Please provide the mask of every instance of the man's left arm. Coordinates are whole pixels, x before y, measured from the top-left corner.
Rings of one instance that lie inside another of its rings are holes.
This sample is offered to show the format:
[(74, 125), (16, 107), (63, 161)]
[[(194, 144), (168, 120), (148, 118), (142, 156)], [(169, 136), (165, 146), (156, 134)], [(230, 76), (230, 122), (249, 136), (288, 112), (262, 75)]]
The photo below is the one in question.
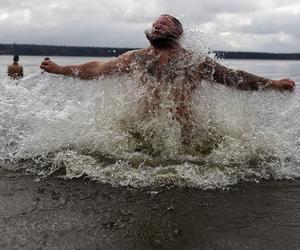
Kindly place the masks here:
[(21, 67), (20, 70), (21, 68), (20, 72), (20, 76), (23, 77), (24, 75), (24, 73), (23, 66), (19, 66)]
[(258, 90), (267, 89), (286, 90), (293, 91), (295, 87), (295, 82), (287, 78), (278, 80), (273, 80), (255, 75), (241, 70), (236, 70), (230, 69), (222, 65), (211, 59), (206, 59), (202, 66), (202, 69), (204, 73), (204, 78), (226, 85), (234, 87), (238, 89), (247, 90)]

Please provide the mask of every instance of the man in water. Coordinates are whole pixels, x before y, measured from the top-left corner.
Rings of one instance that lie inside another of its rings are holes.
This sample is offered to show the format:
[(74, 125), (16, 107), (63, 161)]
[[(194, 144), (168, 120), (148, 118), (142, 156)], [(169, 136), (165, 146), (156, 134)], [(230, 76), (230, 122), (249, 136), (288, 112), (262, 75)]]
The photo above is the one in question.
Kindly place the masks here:
[[(145, 32), (146, 36), (150, 43), (148, 48), (127, 52), (112, 60), (104, 62), (91, 62), (79, 65), (64, 66), (60, 66), (50, 60), (44, 60), (40, 67), (47, 72), (52, 73), (72, 76), (83, 79), (89, 79), (98, 78), (102, 76), (124, 73), (129, 73), (134, 69), (131, 66), (141, 60), (144, 61), (150, 60), (157, 56), (158, 60), (158, 65), (153, 65), (159, 76), (161, 70), (167, 62), (178, 59), (178, 57), (186, 57), (191, 56), (189, 51), (182, 48), (179, 41), (183, 33), (182, 25), (175, 17), (165, 14), (158, 17), (154, 22), (151, 29)], [(268, 89), (288, 90), (292, 91), (295, 86), (295, 82), (289, 79), (272, 80), (253, 75), (243, 71), (237, 70), (232, 70), (225, 67), (212, 60), (206, 58), (198, 65), (198, 69), (194, 76), (199, 78), (197, 80), (205, 79), (231, 86), (234, 86), (239, 89), (251, 90)]]
[(219, 83), (240, 89), (247, 90), (258, 90), (267, 89), (286, 90), (293, 91), (295, 85), (294, 81), (289, 79), (273, 80), (254, 75), (243, 71), (229, 69), (219, 64), (215, 61), (207, 57), (203, 58), (198, 57), (190, 51), (181, 47), (179, 41), (183, 33), (182, 25), (179, 20), (172, 16), (165, 14), (158, 17), (154, 22), (151, 29), (145, 32), (146, 36), (150, 43), (148, 48), (141, 49), (127, 52), (114, 59), (103, 62), (99, 62), (95, 61), (79, 65), (61, 66), (52, 61), (47, 58), (42, 62), (40, 67), (47, 72), (71, 76), (82, 79), (96, 79), (100, 77), (112, 75), (131, 75), (135, 77), (139, 76), (140, 83), (146, 87), (148, 94), (144, 99), (142, 109), (145, 114), (153, 115), (162, 109), (161, 100), (167, 97), (174, 105), (170, 105), (166, 108), (172, 113), (174, 118), (181, 124), (183, 143), (189, 144), (192, 126), (191, 101), (192, 92), (200, 85), (202, 80)]
[(13, 62), (14, 61), (11, 65), (8, 66), (7, 73), (10, 78), (16, 80), (14, 79), (18, 79), (22, 77), (23, 77), (23, 69), (22, 65), (18, 64), (19, 58), (18, 54), (17, 56), (16, 54), (13, 58)]

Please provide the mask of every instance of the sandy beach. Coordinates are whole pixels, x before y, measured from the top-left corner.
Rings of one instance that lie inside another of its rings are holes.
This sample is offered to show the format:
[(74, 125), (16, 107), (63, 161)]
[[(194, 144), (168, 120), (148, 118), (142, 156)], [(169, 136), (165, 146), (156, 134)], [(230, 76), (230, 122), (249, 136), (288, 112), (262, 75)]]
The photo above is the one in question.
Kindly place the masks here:
[(1, 190), (0, 199), (0, 249), (7, 249), (297, 249), (300, 244), (300, 225), (299, 200), (300, 184), (299, 180), (289, 181), (267, 181), (259, 184), (255, 183), (246, 183), (235, 186), (227, 190), (206, 191), (193, 189), (179, 188), (165, 186), (158, 189), (147, 189), (139, 190), (128, 187), (124, 188), (118, 188), (84, 179), (67, 180), (56, 178), (40, 179), (36, 177), (19, 172), (1, 172), (0, 179), (0, 186)]

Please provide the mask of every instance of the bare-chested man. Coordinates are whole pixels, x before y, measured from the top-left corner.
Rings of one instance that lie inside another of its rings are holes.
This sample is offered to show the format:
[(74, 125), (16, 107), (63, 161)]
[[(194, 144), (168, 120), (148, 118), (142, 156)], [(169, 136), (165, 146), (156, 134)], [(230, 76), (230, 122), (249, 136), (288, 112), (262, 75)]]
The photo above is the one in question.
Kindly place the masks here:
[(23, 69), (22, 64), (21, 66), (18, 62), (19, 60), (19, 56), (17, 55), (15, 55), (13, 59), (14, 62), (10, 65), (8, 67), (7, 72), (8, 76), (12, 79), (18, 79), (22, 77), (23, 77)]
[[(147, 88), (149, 93), (147, 99), (145, 97), (143, 110), (146, 113), (152, 114), (159, 111), (160, 107), (161, 96), (164, 89), (168, 88), (167, 96), (175, 105), (168, 107), (173, 116), (182, 126), (182, 135), (184, 143), (188, 143), (192, 126), (191, 119), (191, 115), (190, 100), (194, 89), (198, 87), (202, 80), (206, 80), (219, 83), (244, 90), (257, 90), (268, 89), (287, 90), (292, 91), (295, 86), (295, 82), (289, 79), (273, 80), (261, 77), (242, 71), (229, 69), (208, 58), (198, 58), (191, 52), (181, 47), (179, 40), (184, 32), (181, 23), (177, 19), (169, 15), (165, 14), (158, 17), (154, 22), (151, 29), (145, 32), (146, 36), (150, 43), (148, 48), (127, 52), (112, 60), (101, 62), (91, 62), (79, 65), (61, 66), (48, 59), (43, 61), (40, 67), (47, 72), (52, 73), (72, 76), (83, 79), (94, 79), (104, 76), (115, 75), (132, 74), (132, 76), (141, 75), (139, 79), (141, 83)], [(139, 71), (143, 74), (134, 74)]]

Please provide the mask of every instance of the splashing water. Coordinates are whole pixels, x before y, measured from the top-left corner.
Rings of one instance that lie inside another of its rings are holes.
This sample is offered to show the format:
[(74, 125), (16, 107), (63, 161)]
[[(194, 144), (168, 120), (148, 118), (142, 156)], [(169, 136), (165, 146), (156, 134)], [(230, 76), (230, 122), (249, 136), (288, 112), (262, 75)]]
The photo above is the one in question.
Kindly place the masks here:
[[(184, 33), (185, 34), (182, 40), (182, 46), (187, 49), (192, 51), (197, 54), (205, 56), (210, 55), (214, 55), (213, 49), (212, 48), (217, 42), (217, 37), (218, 37), (212, 27), (208, 24), (204, 25), (197, 25), (186, 27), (185, 26)], [(207, 45), (209, 44), (210, 46)]]
[(66, 77), (36, 73), (21, 80), (18, 85), (1, 74), (0, 81), (0, 160), (5, 168), (25, 168), (29, 171), (44, 176), (56, 174), (71, 178), (83, 176), (105, 183), (138, 187), (164, 185), (173, 185), (203, 188), (222, 188), (243, 181), (258, 181), (262, 179), (298, 178), (300, 173), (299, 160), (300, 131), (297, 125), (300, 119), (299, 110), (299, 95), (274, 92), (246, 92), (234, 90), (209, 82), (202, 82), (200, 87), (196, 90), (191, 101), (193, 116), (192, 141), (188, 147), (181, 143), (181, 126), (170, 114), (170, 102), (168, 98), (168, 87), (160, 102), (161, 113), (146, 118), (143, 114), (140, 100), (147, 95), (147, 90), (139, 85), (134, 79), (122, 78), (110, 78), (98, 80), (84, 81)]

